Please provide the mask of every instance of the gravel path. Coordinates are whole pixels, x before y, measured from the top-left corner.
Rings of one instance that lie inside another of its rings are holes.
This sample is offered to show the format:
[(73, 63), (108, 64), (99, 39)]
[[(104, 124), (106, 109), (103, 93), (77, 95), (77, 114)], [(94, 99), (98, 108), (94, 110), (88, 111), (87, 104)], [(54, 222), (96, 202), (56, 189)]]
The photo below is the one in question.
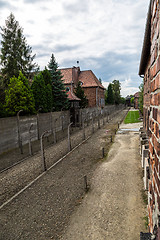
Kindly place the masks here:
[[(108, 137), (106, 133), (106, 129), (110, 129), (110, 133), (113, 133), (118, 121), (124, 117), (125, 111), (121, 111), (112, 122), (99, 130), (87, 141), (68, 156), (54, 168), (49, 171), (39, 179), (21, 194), (0, 210), (0, 240), (35, 239), (44, 240), (53, 239), (57, 240), (61, 238), (66, 240), (91, 239), (140, 239), (138, 238), (129, 238), (129, 232), (138, 234), (143, 228), (143, 220), (142, 220), (144, 208), (141, 198), (140, 191), (142, 187), (142, 181), (140, 177), (140, 161), (138, 153), (138, 135), (133, 133), (121, 134), (117, 134), (115, 141), (106, 161), (102, 162), (102, 147), (105, 147), (105, 153), (107, 153), (110, 145)], [(19, 190), (25, 184), (31, 180), (38, 174), (37, 171), (41, 172), (40, 156), (37, 155), (12, 169), (0, 175), (0, 180), (3, 184), (1, 190), (1, 201), (6, 200)], [(58, 149), (58, 145), (48, 148), (46, 152), (47, 164), (53, 163), (56, 149)], [(86, 196), (84, 186), (84, 176), (87, 175), (90, 190)], [(77, 138), (75, 134), (72, 143), (76, 144)], [(123, 238), (122, 236), (116, 238), (116, 234), (123, 234)], [(66, 143), (61, 143), (65, 147)], [(117, 155), (118, 148), (120, 151)]]
[[(99, 166), (96, 170), (92, 180), (91, 189), (85, 197), (81, 206), (77, 210), (70, 220), (70, 225), (61, 240), (105, 240), (139, 240), (140, 236), (140, 231), (145, 231), (144, 227), (144, 223), (142, 219), (145, 215), (145, 206), (142, 199), (141, 190), (143, 189), (141, 176), (141, 172), (139, 150), (139, 135), (135, 132), (125, 131), (116, 135), (115, 141), (109, 153), (107, 160)], [(121, 128), (139, 128), (141, 124), (135, 124), (121, 125)]]

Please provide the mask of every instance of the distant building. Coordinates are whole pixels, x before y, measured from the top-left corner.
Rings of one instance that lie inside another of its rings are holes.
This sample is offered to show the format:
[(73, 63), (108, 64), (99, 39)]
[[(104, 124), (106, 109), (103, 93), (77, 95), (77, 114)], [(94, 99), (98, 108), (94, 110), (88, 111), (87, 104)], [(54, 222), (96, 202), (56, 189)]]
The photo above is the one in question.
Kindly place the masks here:
[(128, 95), (125, 100), (126, 100), (126, 105), (129, 107), (131, 107), (131, 97)]
[(134, 95), (134, 107), (135, 109), (139, 109), (139, 101), (140, 93), (138, 92), (137, 91)]
[(101, 83), (97, 78), (94, 73), (90, 70), (82, 71), (81, 72), (80, 67), (71, 67), (73, 68), (69, 68), (59, 69), (61, 72), (63, 76), (62, 81), (63, 79), (63, 82), (66, 87), (66, 89), (72, 91), (70, 92), (74, 92), (74, 90), (77, 86), (79, 81), (81, 82), (81, 85), (88, 100), (88, 106), (91, 107), (99, 106), (100, 107), (104, 107), (105, 103), (105, 94), (104, 96), (105, 89)]

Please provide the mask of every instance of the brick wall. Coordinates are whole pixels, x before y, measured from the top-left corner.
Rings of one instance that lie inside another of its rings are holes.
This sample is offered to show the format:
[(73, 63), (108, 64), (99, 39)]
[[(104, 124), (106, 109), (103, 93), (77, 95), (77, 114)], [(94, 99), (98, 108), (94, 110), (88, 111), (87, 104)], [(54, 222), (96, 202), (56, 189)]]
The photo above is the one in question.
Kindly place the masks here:
[(151, 34), (150, 39), (151, 43), (150, 52), (150, 57), (146, 65), (144, 79), (144, 127), (149, 137), (149, 162), (150, 176), (148, 190), (149, 188), (148, 195), (148, 200), (149, 222), (149, 227), (151, 234), (153, 231), (156, 227), (159, 228), (160, 204), (160, 35), (159, 37), (160, 32), (159, 27), (160, 29), (160, 20), (159, 16), (160, 12), (159, 9), (160, 9), (158, 1), (154, 0), (151, 5)]
[[(104, 106), (104, 100), (103, 102), (104, 98), (104, 89), (103, 89), (96, 87), (91, 87), (93, 88), (89, 87), (91, 88), (83, 88), (85, 94), (88, 100), (88, 107), (103, 106)], [(103, 100), (101, 100), (102, 98)]]

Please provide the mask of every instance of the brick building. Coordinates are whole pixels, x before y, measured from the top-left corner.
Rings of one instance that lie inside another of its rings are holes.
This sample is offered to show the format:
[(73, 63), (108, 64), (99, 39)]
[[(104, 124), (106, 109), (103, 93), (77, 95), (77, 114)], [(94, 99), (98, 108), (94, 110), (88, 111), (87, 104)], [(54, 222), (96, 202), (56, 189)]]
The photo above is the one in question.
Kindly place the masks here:
[(140, 96), (139, 92), (136, 92), (134, 95), (134, 108), (137, 109), (139, 108), (139, 96)]
[(61, 69), (60, 70), (63, 76), (63, 79), (62, 79), (67, 89), (68, 88), (72, 93), (77, 86), (79, 81), (81, 82), (81, 85), (88, 100), (88, 105), (89, 107), (93, 107), (97, 106), (102, 107), (105, 105), (105, 98), (104, 93), (105, 89), (103, 86), (91, 70), (82, 71), (81, 72), (80, 67), (75, 67), (71, 68), (67, 68)]
[(149, 228), (151, 233), (155, 233), (156, 239), (160, 239), (160, 0), (151, 0), (150, 2), (146, 25), (146, 27), (143, 46), (141, 56), (139, 71), (139, 75), (144, 78), (144, 108), (143, 112), (144, 116), (144, 128), (148, 137), (149, 146), (148, 163), (148, 179), (147, 183), (148, 195), (148, 201), (149, 223)]

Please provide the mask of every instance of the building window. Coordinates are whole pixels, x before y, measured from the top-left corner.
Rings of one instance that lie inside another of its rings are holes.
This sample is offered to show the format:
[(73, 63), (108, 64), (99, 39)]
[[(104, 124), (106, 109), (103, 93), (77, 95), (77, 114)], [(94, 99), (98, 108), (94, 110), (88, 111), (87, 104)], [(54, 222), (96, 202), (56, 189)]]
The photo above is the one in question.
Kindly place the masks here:
[(70, 88), (68, 87), (66, 87), (66, 92), (70, 91)]

